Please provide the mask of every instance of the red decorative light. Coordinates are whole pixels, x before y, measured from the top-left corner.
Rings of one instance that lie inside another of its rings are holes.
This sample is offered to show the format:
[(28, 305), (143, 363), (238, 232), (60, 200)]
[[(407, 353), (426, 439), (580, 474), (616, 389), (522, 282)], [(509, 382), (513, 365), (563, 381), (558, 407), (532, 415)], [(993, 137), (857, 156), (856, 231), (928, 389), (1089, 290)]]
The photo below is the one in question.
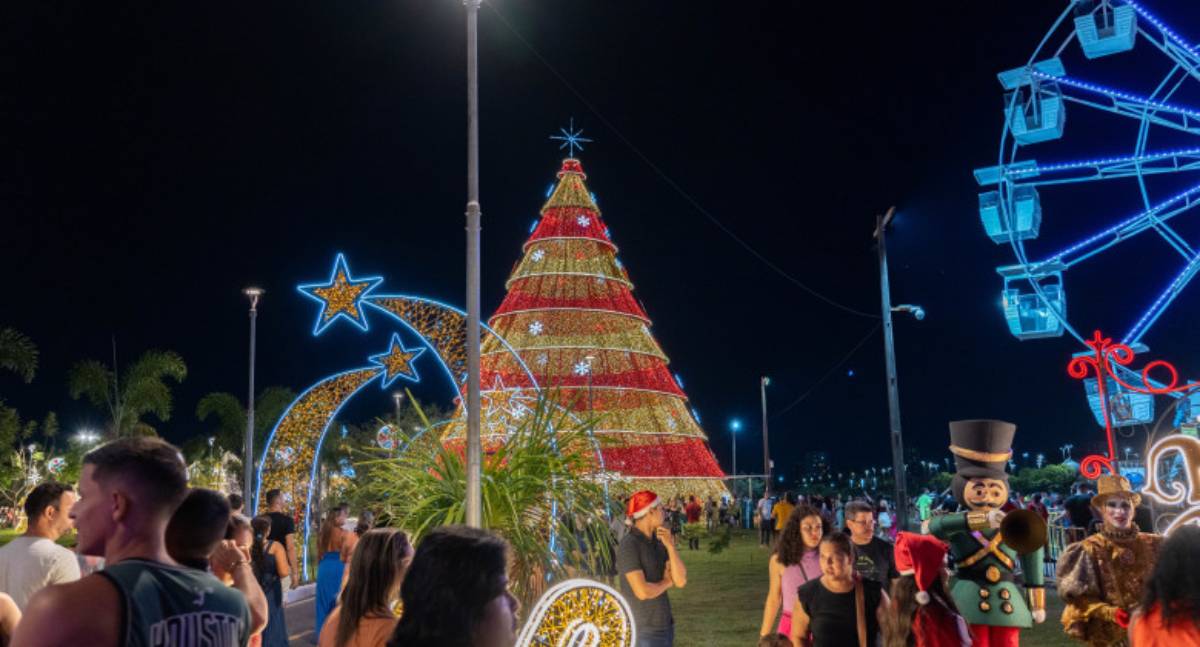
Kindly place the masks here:
[[(1136, 386), (1125, 381), (1113, 369), (1112, 365), (1129, 366), (1135, 358), (1135, 353), (1127, 344), (1115, 343), (1097, 330), (1091, 339), (1085, 342), (1093, 351), (1092, 355), (1075, 357), (1068, 364), (1068, 374), (1075, 379), (1086, 379), (1090, 372), (1096, 374), (1098, 394), (1107, 443), (1107, 456), (1088, 455), (1080, 463), (1080, 473), (1088, 479), (1097, 479), (1105, 468), (1112, 474), (1119, 474), (1114, 464), (1117, 459), (1112, 426), (1108, 403), (1107, 378), (1111, 378), (1122, 387), (1130, 391), (1144, 394), (1157, 395), (1188, 391), (1200, 386), (1200, 382), (1178, 385), (1178, 370), (1166, 360), (1155, 360), (1148, 363), (1140, 372), (1142, 385)], [(1156, 386), (1149, 375), (1157, 369), (1165, 369), (1171, 378), (1164, 386)]]

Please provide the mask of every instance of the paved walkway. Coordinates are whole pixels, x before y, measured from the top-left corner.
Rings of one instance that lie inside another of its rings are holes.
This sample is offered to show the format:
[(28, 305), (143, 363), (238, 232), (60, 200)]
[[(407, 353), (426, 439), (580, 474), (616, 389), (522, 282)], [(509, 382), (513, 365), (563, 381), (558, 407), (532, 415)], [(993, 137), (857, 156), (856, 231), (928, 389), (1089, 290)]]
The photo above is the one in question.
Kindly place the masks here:
[(313, 633), (315, 618), (315, 598), (310, 598), (285, 606), (285, 619), (288, 630), (290, 647), (310, 647), (316, 644), (316, 637)]

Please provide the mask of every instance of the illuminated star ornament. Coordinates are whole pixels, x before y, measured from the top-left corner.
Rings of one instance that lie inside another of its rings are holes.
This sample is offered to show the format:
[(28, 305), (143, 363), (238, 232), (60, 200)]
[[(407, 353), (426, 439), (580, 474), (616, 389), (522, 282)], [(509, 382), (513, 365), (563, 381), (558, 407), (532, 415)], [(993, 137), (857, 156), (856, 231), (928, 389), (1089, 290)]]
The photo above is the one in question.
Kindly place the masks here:
[(407, 350), (402, 344), (398, 334), (393, 333), (388, 351), (384, 353), (370, 357), (370, 361), (383, 367), (384, 371), (382, 386), (385, 388), (398, 378), (402, 378), (415, 382), (419, 381), (419, 376), (411, 363), (426, 350), (422, 347)]
[(339, 253), (336, 258), (329, 280), (325, 283), (301, 285), (297, 288), (302, 294), (316, 301), (322, 305), (313, 331), (313, 335), (319, 335), (338, 318), (344, 318), (365, 332), (368, 328), (362, 308), (362, 300), (383, 281), (382, 276), (355, 278), (350, 274), (344, 255)]
[(577, 147), (582, 152), (584, 143), (590, 143), (594, 140), (582, 137), (582, 130), (576, 130), (573, 121), (572, 117), (568, 128), (560, 128), (561, 135), (551, 135), (549, 139), (563, 142), (559, 147), (560, 151), (565, 148), (568, 149), (570, 157), (574, 158), (576, 153), (574, 151)]

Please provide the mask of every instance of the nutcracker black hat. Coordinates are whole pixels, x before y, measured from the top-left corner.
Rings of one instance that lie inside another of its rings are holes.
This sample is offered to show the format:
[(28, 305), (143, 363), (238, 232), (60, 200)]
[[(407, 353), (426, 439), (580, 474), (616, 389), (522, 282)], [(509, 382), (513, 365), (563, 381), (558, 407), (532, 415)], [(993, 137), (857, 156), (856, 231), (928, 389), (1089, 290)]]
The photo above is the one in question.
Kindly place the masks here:
[(966, 479), (977, 478), (991, 478), (1008, 481), (1008, 474), (1006, 468), (1012, 454), (1011, 446), (1016, 429), (1015, 424), (997, 420), (965, 420), (949, 422), (951, 442), (950, 449), (955, 458), (956, 474)]

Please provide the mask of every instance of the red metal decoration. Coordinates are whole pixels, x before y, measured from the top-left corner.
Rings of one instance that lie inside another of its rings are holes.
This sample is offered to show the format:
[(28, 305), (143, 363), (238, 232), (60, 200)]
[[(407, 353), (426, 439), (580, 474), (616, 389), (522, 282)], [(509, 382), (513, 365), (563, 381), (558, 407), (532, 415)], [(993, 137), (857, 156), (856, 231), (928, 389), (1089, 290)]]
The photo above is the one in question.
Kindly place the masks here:
[[(1113, 368), (1113, 364), (1126, 367), (1133, 362), (1135, 354), (1131, 347), (1123, 343), (1113, 343), (1111, 338), (1104, 337), (1100, 331), (1095, 331), (1092, 339), (1085, 342), (1093, 351), (1094, 355), (1074, 357), (1068, 364), (1068, 374), (1075, 379), (1086, 379), (1091, 371), (1095, 373), (1107, 443), (1107, 456), (1095, 455), (1086, 456), (1080, 463), (1080, 473), (1088, 479), (1097, 479), (1105, 468), (1112, 474), (1118, 474), (1115, 464), (1117, 460), (1111, 419), (1108, 405), (1107, 378), (1111, 378), (1123, 388), (1138, 393), (1157, 395), (1188, 391), (1200, 386), (1200, 381), (1179, 385), (1178, 370), (1171, 364), (1163, 360), (1153, 360), (1140, 371), (1141, 385), (1136, 386), (1123, 380)], [(1165, 386), (1157, 386), (1150, 376), (1152, 371), (1165, 369), (1170, 379), (1161, 382)]]

